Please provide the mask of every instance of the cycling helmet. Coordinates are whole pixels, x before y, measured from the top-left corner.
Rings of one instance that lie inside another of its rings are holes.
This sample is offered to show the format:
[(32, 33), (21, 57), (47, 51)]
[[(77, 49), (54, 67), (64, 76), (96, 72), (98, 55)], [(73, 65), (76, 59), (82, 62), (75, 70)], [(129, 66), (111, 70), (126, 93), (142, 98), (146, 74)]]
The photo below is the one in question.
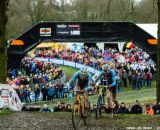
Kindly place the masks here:
[(110, 69), (110, 65), (106, 64), (104, 65), (102, 66), (104, 67), (102, 67), (104, 71), (108, 73)]
[(87, 68), (83, 67), (82, 69), (81, 67), (80, 74), (82, 77), (86, 77), (88, 73)]

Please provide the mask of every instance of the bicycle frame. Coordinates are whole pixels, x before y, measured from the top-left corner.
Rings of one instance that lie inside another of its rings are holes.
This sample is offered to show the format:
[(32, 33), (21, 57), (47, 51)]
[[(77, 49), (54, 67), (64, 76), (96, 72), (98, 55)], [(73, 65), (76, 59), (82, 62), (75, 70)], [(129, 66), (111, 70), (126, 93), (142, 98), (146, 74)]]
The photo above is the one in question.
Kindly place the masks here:
[[(84, 114), (85, 106), (85, 102), (87, 98), (87, 94), (82, 94), (82, 95), (78, 93), (77, 92), (76, 99), (78, 103), (78, 115), (80, 115), (80, 112), (83, 116)], [(75, 113), (77, 108), (75, 106), (74, 109), (74, 115)]]

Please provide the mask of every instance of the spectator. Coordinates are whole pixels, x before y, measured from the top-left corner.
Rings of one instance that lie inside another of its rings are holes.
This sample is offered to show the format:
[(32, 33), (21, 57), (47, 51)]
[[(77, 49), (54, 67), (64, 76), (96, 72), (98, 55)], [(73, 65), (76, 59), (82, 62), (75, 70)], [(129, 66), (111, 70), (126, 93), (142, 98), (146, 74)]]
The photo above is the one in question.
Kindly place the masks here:
[(72, 109), (71, 104), (67, 104), (66, 108), (66, 112), (72, 112)]
[(26, 86), (27, 92), (27, 99), (31, 104), (30, 92), (31, 94), (31, 89), (29, 85)]
[(43, 109), (40, 110), (40, 112), (51, 112), (50, 108), (49, 110), (47, 103), (46, 105), (45, 103)]
[(135, 105), (132, 106), (131, 109), (130, 113), (133, 114), (142, 114), (142, 107), (139, 101), (137, 99)]
[(41, 91), (43, 95), (43, 99), (41, 100), (46, 101), (47, 99), (48, 93), (48, 89), (46, 84), (45, 86), (43, 86)]
[(52, 101), (55, 95), (55, 90), (54, 86), (50, 84), (48, 90), (48, 100)]
[(63, 84), (59, 83), (58, 85), (59, 93), (59, 98), (63, 98)]
[(155, 114), (160, 114), (160, 101), (158, 104), (155, 102), (152, 107), (153, 110)]
[(153, 110), (150, 106), (151, 105), (147, 104), (145, 106), (145, 110), (144, 115), (148, 115), (153, 116), (154, 115), (154, 111)]
[(129, 114), (129, 111), (126, 107), (124, 102), (122, 102), (119, 109), (118, 110), (117, 114)]
[(122, 74), (122, 79), (124, 87), (127, 87), (127, 77), (128, 77), (125, 69), (124, 71), (123, 69)]
[(38, 84), (36, 84), (35, 87), (34, 91), (35, 97), (35, 102), (39, 102), (38, 101), (40, 94), (40, 90)]

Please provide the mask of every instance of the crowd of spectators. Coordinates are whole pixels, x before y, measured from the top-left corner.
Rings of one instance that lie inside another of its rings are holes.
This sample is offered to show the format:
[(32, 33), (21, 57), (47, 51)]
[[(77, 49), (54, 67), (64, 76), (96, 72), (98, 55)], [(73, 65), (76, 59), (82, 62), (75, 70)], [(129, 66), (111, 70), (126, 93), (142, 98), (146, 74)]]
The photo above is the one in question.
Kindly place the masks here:
[[(113, 110), (114, 114), (141, 114), (148, 115), (152, 116), (157, 114), (158, 116), (160, 113), (160, 103), (158, 104), (155, 103), (151, 105), (147, 104), (142, 105), (140, 101), (138, 100), (136, 100), (135, 104), (130, 107), (130, 109), (128, 108), (124, 102), (120, 102), (122, 103), (120, 105), (116, 100), (113, 104)], [(104, 112), (109, 114), (110, 112), (111, 114), (111, 110), (108, 105), (104, 105), (103, 108)], [(96, 106), (97, 105), (93, 105), (92, 112), (95, 112)]]
[[(59, 66), (55, 65), (52, 63), (46, 63), (38, 61), (33, 58), (26, 57), (22, 60), (21, 65), (21, 66), (19, 70), (14, 69), (8, 71), (8, 75), (7, 82), (8, 84), (13, 86), (17, 92), (22, 102), (27, 102), (25, 103), (31, 102), (31, 95), (35, 95), (33, 97), (36, 103), (39, 99), (41, 94), (43, 96), (42, 100), (51, 100), (54, 98), (62, 98), (65, 96), (66, 90), (63, 83), (65, 80), (65, 75), (61, 68)], [(62, 80), (62, 76), (64, 80), (63, 82)]]
[[(136, 100), (135, 104), (134, 104), (129, 107), (123, 102), (122, 101), (119, 105), (118, 101), (113, 102), (113, 113), (116, 114), (140, 114), (152, 116), (156, 115), (160, 115), (160, 103), (158, 104), (156, 104), (156, 102), (151, 105), (147, 104), (140, 104), (142, 103), (138, 100)], [(32, 111), (49, 112), (61, 112), (59, 111), (68, 112), (72, 112), (72, 107), (71, 107), (72, 105), (71, 104), (67, 104), (64, 102), (60, 102), (58, 101), (56, 105), (55, 104), (54, 108), (48, 107), (47, 103), (46, 105), (45, 103), (42, 109), (40, 106), (35, 106), (37, 107), (33, 106), (25, 107), (24, 111)], [(102, 113), (105, 113), (110, 114), (111, 112), (111, 110), (107, 104), (105, 105), (103, 105)], [(92, 113), (96, 112), (97, 107), (96, 106), (94, 103), (92, 108), (91, 106), (91, 111)]]
[[(24, 58), (21, 62), (19, 70), (13, 69), (8, 71), (7, 83), (13, 86), (17, 92), (22, 102), (31, 102), (31, 94), (34, 93), (34, 99), (36, 103), (39, 99), (41, 94), (42, 100), (50, 100), (58, 98), (62, 98), (66, 97), (67, 93), (67, 87), (64, 81), (58, 80), (65, 75), (62, 70), (59, 66), (54, 64), (36, 60), (36, 57), (47, 58), (56, 58), (76, 62), (90, 66), (96, 69), (100, 70), (104, 64), (109, 62), (110, 65), (115, 68), (118, 78), (117, 82), (119, 90), (122, 86), (125, 87), (132, 86), (133, 89), (140, 89), (145, 86), (151, 86), (152, 80), (155, 79), (156, 73), (155, 65), (147, 53), (142, 51), (141, 49), (136, 47), (131, 49), (127, 49), (121, 53), (115, 49), (108, 48), (103, 51), (98, 48), (90, 47), (92, 48), (83, 48), (80, 52), (76, 52), (72, 50), (68, 49), (64, 49), (60, 51), (54, 50), (49, 50), (41, 49), (34, 52), (35, 57), (28, 56)], [(102, 82), (103, 86), (106, 84)], [(118, 59), (123, 59), (124, 62), (121, 60)], [(51, 81), (55, 81), (56, 79), (56, 83)]]
[(123, 86), (125, 87), (132, 86), (133, 89), (140, 89), (145, 86), (151, 86), (151, 83), (154, 78), (155, 80), (156, 72), (156, 67), (152, 60), (150, 58), (148, 54), (141, 49), (137, 47), (131, 49), (127, 49), (121, 53), (114, 48), (108, 48), (104, 51), (98, 48), (90, 47), (92, 48), (84, 48), (80, 51), (76, 52), (70, 49), (64, 49), (60, 51), (56, 50), (47, 50), (43, 49), (37, 50), (34, 53), (35, 57), (48, 58), (56, 58), (64, 60), (67, 60), (80, 63), (83, 64), (93, 67), (96, 69), (101, 70), (101, 69), (104, 64), (109, 62), (109, 64), (113, 66), (116, 70), (118, 75), (118, 82), (119, 86)]

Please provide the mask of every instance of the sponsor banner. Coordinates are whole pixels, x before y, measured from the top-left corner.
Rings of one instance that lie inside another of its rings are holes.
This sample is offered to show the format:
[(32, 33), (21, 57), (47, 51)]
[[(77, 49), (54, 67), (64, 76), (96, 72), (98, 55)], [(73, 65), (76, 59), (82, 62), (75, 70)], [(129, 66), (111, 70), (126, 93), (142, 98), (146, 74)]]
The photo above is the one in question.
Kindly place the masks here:
[(84, 67), (88, 67), (87, 66), (82, 64), (76, 63), (76, 67), (74, 68), (79, 68), (80, 69)]
[(56, 34), (60, 36), (62, 35), (63, 36), (79, 36), (80, 34), (80, 24), (57, 24), (56, 29)]
[(52, 59), (48, 58), (50, 59), (44, 58), (34, 58), (37, 60), (41, 61), (48, 62), (56, 64), (68, 66), (80, 69), (84, 67), (86, 67), (89, 72), (97, 75), (100, 74), (100, 71), (92, 67), (81, 64), (74, 62), (63, 60), (56, 59)]
[(48, 62), (56, 64), (63, 64), (63, 60), (55, 59), (48, 58), (48, 59), (44, 60), (47, 61), (48, 60)]
[(40, 36), (42, 36), (46, 37), (51, 36), (52, 29), (50, 28), (40, 28)]
[(71, 35), (80, 35), (80, 31), (78, 30), (71, 30)]
[(75, 64), (77, 63), (69, 61), (64, 61), (64, 64), (62, 65), (68, 66), (75, 67)]

